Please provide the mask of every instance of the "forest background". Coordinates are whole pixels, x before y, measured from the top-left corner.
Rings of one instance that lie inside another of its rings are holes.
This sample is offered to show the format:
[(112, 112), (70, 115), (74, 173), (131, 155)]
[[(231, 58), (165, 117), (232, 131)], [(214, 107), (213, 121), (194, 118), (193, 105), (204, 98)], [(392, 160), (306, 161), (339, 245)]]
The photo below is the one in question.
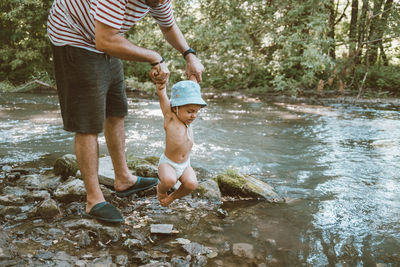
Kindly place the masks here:
[[(248, 1), (230, 0), (174, 0), (174, 14), (177, 22), (191, 47), (195, 49), (206, 68), (203, 77), (202, 87), (223, 91), (234, 91), (241, 90), (245, 92), (263, 94), (267, 93), (299, 96), (311, 93), (323, 95), (330, 92), (338, 95), (349, 94), (375, 97), (400, 96), (400, 0), (295, 0), (252, 0)], [(32, 81), (39, 81), (54, 86), (52, 55), (49, 41), (46, 32), (47, 15), (53, 0), (0, 0), (1, 11), (0, 16), (0, 92), (17, 90)], [(133, 27), (126, 35), (135, 44), (158, 51), (167, 60), (171, 75), (171, 83), (184, 78), (184, 59), (164, 41), (161, 32), (152, 18), (148, 16)], [(147, 90), (154, 90), (154, 86), (150, 83), (148, 73), (150, 69), (150, 64), (134, 62), (125, 62), (125, 74), (129, 87)]]

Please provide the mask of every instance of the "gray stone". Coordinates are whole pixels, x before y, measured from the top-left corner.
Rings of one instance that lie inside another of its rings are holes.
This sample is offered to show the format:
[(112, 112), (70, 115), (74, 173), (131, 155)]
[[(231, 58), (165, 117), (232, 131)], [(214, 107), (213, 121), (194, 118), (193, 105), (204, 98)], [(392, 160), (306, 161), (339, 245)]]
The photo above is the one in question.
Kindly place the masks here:
[(172, 266), (177, 267), (190, 267), (190, 259), (188, 260), (189, 259), (184, 259), (176, 257), (175, 257), (171, 259)]
[(115, 178), (114, 169), (110, 155), (109, 156), (103, 157), (99, 158), (99, 172), (98, 170), (99, 183), (104, 185), (113, 187)]
[(60, 185), (54, 193), (54, 195), (58, 200), (62, 201), (71, 202), (77, 200), (79, 200), (86, 196), (86, 193), (83, 181), (78, 179), (71, 179), (69, 180), (68, 180), (64, 183)]
[(214, 180), (210, 179), (204, 181), (201, 181), (199, 184), (197, 188), (192, 194), (201, 198), (207, 199), (213, 202), (217, 202), (218, 203), (222, 202), (221, 199), (221, 192), (218, 185)]
[(115, 258), (117, 259), (115, 260), (117, 265), (122, 266), (124, 266), (128, 264), (128, 257), (124, 255), (119, 255)]
[(235, 243), (234, 245), (233, 243), (232, 252), (233, 254), (240, 257), (244, 257), (252, 259), (254, 258), (254, 249), (253, 245), (246, 243)]
[(202, 245), (195, 242), (190, 242), (192, 243), (186, 244), (182, 246), (185, 251), (191, 255), (195, 256), (198, 255), (207, 254), (211, 252), (211, 250), (207, 248)]
[(23, 205), (25, 202), (25, 200), (21, 197), (12, 194), (10, 195), (4, 195), (0, 196), (0, 205), (12, 206), (19, 205)]
[(134, 247), (138, 248), (142, 246), (142, 242), (140, 240), (136, 239), (126, 239), (124, 243), (124, 247), (125, 246), (129, 248), (134, 248)]
[(58, 216), (61, 215), (61, 212), (58, 206), (56, 201), (52, 199), (45, 199), (40, 205), (35, 208), (35, 215), (44, 218), (53, 218)]
[(86, 247), (90, 245), (91, 243), (91, 239), (87, 231), (82, 230), (80, 233), (79, 238), (78, 245), (81, 247)]
[(173, 225), (171, 224), (151, 224), (151, 227), (150, 232), (153, 233), (167, 234), (171, 234), (173, 229)]

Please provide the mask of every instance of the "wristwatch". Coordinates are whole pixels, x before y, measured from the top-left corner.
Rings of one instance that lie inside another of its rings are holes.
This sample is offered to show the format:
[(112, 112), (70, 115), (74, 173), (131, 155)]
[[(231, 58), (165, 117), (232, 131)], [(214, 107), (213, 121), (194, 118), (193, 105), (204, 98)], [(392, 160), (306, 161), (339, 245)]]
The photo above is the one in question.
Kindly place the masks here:
[(185, 58), (187, 54), (191, 53), (195, 55), (196, 55), (196, 53), (194, 49), (190, 48), (188, 49), (183, 53), (183, 57)]

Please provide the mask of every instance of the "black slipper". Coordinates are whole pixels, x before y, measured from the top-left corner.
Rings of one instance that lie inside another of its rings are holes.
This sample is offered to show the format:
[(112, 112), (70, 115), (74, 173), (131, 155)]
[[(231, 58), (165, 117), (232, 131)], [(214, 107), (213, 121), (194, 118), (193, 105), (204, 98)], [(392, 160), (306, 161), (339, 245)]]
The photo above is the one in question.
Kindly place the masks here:
[(158, 184), (159, 180), (156, 178), (143, 177), (137, 176), (137, 180), (135, 184), (129, 188), (123, 191), (115, 191), (117, 196), (120, 197), (126, 197), (140, 191), (148, 189)]
[(87, 213), (87, 217), (88, 216), (95, 219), (106, 222), (123, 222), (125, 221), (122, 215), (119, 210), (109, 203), (107, 202), (102, 202), (97, 204), (89, 211), (91, 212)]

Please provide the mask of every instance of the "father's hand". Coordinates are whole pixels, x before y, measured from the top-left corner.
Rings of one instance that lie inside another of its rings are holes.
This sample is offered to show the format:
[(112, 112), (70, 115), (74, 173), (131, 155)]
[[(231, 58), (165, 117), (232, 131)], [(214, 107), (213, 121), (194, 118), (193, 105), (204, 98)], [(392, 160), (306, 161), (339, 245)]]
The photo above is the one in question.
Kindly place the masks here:
[(186, 72), (187, 78), (192, 80), (194, 75), (194, 77), (199, 84), (202, 80), (202, 72), (204, 71), (204, 67), (200, 61), (195, 55), (190, 53), (191, 54), (186, 55), (186, 59), (185, 57), (187, 63), (186, 68)]
[(156, 65), (151, 69), (149, 74), (152, 80), (156, 85), (159, 90), (159, 88), (161, 89), (166, 87), (170, 74), (170, 73), (167, 66), (165, 62), (161, 63)]

